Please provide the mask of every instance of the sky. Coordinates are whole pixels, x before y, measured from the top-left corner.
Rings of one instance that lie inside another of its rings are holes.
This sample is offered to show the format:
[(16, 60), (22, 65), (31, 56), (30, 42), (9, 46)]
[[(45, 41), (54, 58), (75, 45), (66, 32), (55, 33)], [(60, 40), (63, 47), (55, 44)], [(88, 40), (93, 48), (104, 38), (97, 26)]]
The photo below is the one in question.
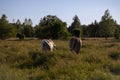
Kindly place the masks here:
[(18, 19), (22, 22), (24, 22), (25, 18), (29, 19), (30, 18), (32, 20), (33, 24), (34, 27), (36, 25), (41, 21), (39, 20), (45, 16), (50, 15), (54, 15), (56, 16), (64, 22), (66, 22), (68, 27), (69, 26), (70, 26), (73, 21), (73, 17), (76, 15), (78, 16), (82, 25), (86, 25), (90, 24), (96, 20), (99, 22), (100, 21), (102, 16), (103, 16), (106, 9), (109, 9), (111, 15), (113, 19), (117, 21), (118, 24), (120, 24), (120, 0), (0, 0), (0, 17), (4, 14), (8, 17), (7, 20), (12, 23), (14, 18), (14, 21), (17, 21)]

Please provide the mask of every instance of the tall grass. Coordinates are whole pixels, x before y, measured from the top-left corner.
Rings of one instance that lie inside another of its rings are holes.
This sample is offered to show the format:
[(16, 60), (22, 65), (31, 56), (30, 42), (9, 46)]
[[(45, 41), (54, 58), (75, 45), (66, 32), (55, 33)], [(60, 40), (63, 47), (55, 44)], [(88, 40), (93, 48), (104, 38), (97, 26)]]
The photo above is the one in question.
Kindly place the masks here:
[(0, 80), (120, 80), (120, 42), (112, 39), (104, 40), (106, 39), (87, 39), (83, 40), (83, 46), (80, 52), (80, 54), (76, 55), (71, 53), (69, 50), (68, 44), (69, 42), (68, 41), (60, 40), (54, 40), (54, 41), (57, 46), (56, 50), (55, 50), (52, 52), (48, 52), (45, 54), (42, 53), (40, 49), (40, 44), (41, 40), (27, 40), (29, 39), (21, 41), (15, 40), (0, 41)]

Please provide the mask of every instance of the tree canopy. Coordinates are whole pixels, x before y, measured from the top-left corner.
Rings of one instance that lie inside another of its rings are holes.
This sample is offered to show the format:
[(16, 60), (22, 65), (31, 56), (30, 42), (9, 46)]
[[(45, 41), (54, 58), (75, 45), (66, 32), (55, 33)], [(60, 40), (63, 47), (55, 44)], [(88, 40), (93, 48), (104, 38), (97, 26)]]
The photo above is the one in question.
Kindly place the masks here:
[(0, 39), (6, 39), (10, 37), (15, 36), (15, 29), (13, 25), (8, 23), (7, 17), (4, 13), (0, 19)]
[(80, 20), (79, 19), (77, 15), (76, 14), (73, 18), (73, 23), (72, 21), (71, 27), (70, 25), (68, 29), (70, 33), (76, 28), (80, 28), (81, 26)]
[(36, 36), (40, 38), (46, 38), (59, 39), (63, 39), (68, 38), (67, 24), (61, 20), (57, 17), (55, 16), (50, 15), (46, 16), (40, 20), (39, 26), (38, 24), (35, 28)]
[(1, 17), (0, 20), (0, 39), (6, 39), (12, 37), (18, 36), (18, 34), (27, 37), (36, 37), (41, 39), (45, 38), (58, 39), (67, 39), (72, 36), (72, 31), (77, 29), (78, 30), (80, 31), (80, 36), (85, 37), (106, 37), (104, 38), (111, 37), (116, 37), (114, 38), (119, 39), (120, 35), (120, 25), (118, 24), (117, 24), (116, 20), (113, 19), (111, 14), (110, 13), (108, 9), (104, 11), (104, 13), (99, 22), (96, 20), (90, 24), (88, 25), (82, 25), (78, 16), (76, 14), (73, 18), (73, 21), (69, 27), (67, 27), (67, 23), (62, 21), (61, 19), (54, 15), (48, 15), (41, 18), (39, 24), (38, 24), (35, 26), (34, 27), (32, 21), (29, 17), (29, 19), (25, 18), (24, 22), (22, 24), (21, 21), (18, 19), (16, 22), (14, 19), (13, 23), (9, 23), (8, 19), (7, 21), (7, 17), (4, 13)]
[(105, 37), (105, 38), (113, 36), (115, 31), (115, 24), (116, 24), (114, 20), (113, 18), (112, 20), (112, 16), (110, 14), (109, 10), (107, 9), (101, 19), (100, 24), (99, 22), (100, 26), (99, 31), (99, 36), (101, 37)]

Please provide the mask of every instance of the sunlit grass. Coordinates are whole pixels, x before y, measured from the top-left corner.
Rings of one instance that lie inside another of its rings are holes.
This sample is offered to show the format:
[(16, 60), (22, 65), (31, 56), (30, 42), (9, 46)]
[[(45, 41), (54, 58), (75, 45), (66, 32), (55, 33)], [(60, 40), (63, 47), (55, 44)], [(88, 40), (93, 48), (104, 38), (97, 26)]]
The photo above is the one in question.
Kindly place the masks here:
[(54, 41), (57, 46), (54, 52), (48, 52), (45, 54), (42, 53), (40, 48), (40, 44), (41, 40), (36, 40), (38, 39), (32, 40), (27, 40), (29, 39), (21, 41), (17, 40), (12, 40), (0, 41), (0, 80), (120, 80), (120, 42), (112, 39), (104, 40), (106, 39), (87, 39), (83, 40), (83, 46), (80, 52), (80, 54), (76, 55), (72, 54), (69, 50), (69, 42), (65, 40), (54, 40)]

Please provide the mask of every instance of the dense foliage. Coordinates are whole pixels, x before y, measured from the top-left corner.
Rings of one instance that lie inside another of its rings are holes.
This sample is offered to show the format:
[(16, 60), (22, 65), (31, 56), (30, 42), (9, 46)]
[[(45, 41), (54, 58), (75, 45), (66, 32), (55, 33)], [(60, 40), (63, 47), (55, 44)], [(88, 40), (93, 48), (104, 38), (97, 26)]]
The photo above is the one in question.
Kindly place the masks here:
[(50, 15), (48, 15), (42, 18), (41, 19), (38, 25), (34, 26), (32, 24), (32, 20), (30, 19), (25, 18), (24, 22), (22, 24), (19, 19), (15, 22), (15, 20), (13, 23), (9, 23), (5, 14), (2, 15), (0, 19), (0, 39), (6, 39), (11, 37), (15, 37), (15, 35), (20, 34), (25, 36), (26, 37), (35, 37), (43, 39), (43, 38), (60, 39), (68, 39), (71, 35), (72, 37), (72, 31), (75, 29), (80, 30), (81, 37), (105, 37), (107, 39), (109, 37), (115, 37), (115, 39), (119, 39), (120, 35), (120, 26), (112, 17), (108, 9), (107, 9), (104, 14), (101, 18), (100, 22), (97, 22), (97, 20), (88, 25), (81, 25), (81, 23), (79, 18), (76, 14), (73, 18), (73, 21), (69, 27), (67, 27), (67, 23), (65, 22), (64, 22), (56, 16)]
[(47, 15), (49, 16), (45, 16), (42, 20), (41, 18), (39, 25), (35, 26), (35, 32), (37, 37), (41, 38), (45, 38), (60, 39), (67, 39), (69, 35), (68, 31), (67, 30), (67, 24), (66, 23), (61, 21), (60, 19), (55, 16)]
[(115, 24), (116, 24), (114, 20), (113, 21), (111, 14), (110, 16), (109, 10), (106, 10), (103, 16), (102, 17), (102, 18), (99, 24), (100, 24), (99, 33), (100, 38), (101, 37), (105, 37), (105, 38), (109, 37), (114, 36), (114, 33), (116, 28)]
[(8, 23), (7, 18), (6, 20), (7, 16), (6, 15), (2, 15), (2, 17), (0, 19), (0, 39), (7, 39), (7, 38), (15, 36), (15, 30), (13, 25)]
[[(113, 34), (117, 32), (114, 30), (119, 29), (119, 26), (116, 22), (112, 17), (110, 14), (109, 10), (106, 10), (103, 16), (101, 17), (101, 21), (99, 22), (98, 23), (95, 19), (94, 23), (91, 24), (85, 27), (83, 25), (83, 35), (89, 37), (106, 37), (104, 38), (112, 37), (115, 35)], [(118, 25), (118, 29), (117, 27)]]

